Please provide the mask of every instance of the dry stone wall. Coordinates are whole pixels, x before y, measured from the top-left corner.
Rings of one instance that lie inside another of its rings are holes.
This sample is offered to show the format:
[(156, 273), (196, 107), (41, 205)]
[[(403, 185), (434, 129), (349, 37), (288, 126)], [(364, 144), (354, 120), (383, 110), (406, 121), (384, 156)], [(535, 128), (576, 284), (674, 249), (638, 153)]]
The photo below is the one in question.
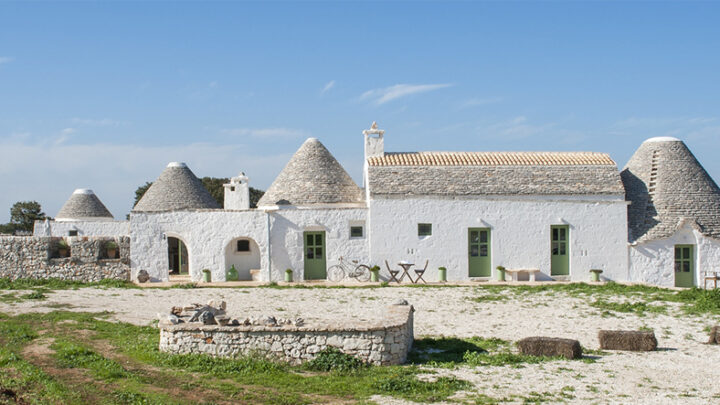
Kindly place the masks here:
[[(72, 281), (91, 282), (99, 281), (103, 279), (112, 279), (129, 280), (130, 269), (129, 262), (130, 237), (103, 238), (97, 237), (65, 238), (69, 246), (69, 257), (60, 257), (58, 243), (64, 238), (50, 237), (20, 237), (8, 236), (0, 238), (0, 277), (14, 280), (23, 278), (34, 279), (48, 279), (52, 278)], [(118, 252), (115, 258), (108, 258), (106, 253), (105, 244), (110, 241), (114, 241), (118, 246)]]
[(185, 323), (173, 324), (165, 320), (159, 323), (160, 333), (159, 350), (177, 354), (208, 354), (214, 356), (231, 358), (254, 353), (262, 353), (294, 364), (298, 364), (313, 358), (318, 352), (332, 347), (374, 365), (388, 365), (404, 363), (413, 341), (413, 307), (405, 302), (403, 305), (389, 306), (383, 319), (366, 323), (348, 321), (340, 323), (326, 323), (309, 321), (301, 326), (288, 325), (276, 326), (243, 325), (233, 326), (205, 325), (201, 323)]

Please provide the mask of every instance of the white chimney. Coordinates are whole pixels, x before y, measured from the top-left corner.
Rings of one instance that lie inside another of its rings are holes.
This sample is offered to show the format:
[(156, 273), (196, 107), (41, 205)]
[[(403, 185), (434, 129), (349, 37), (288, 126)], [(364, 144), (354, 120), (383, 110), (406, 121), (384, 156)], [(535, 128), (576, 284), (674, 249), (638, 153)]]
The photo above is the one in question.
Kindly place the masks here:
[(373, 122), (369, 130), (364, 130), (363, 132), (365, 139), (365, 159), (373, 157), (380, 157), (384, 156), (384, 143), (383, 136), (385, 131), (378, 128), (377, 123)]
[(230, 183), (224, 185), (224, 210), (246, 210), (250, 208), (249, 185), (249, 179), (242, 171), (238, 176), (231, 178)]

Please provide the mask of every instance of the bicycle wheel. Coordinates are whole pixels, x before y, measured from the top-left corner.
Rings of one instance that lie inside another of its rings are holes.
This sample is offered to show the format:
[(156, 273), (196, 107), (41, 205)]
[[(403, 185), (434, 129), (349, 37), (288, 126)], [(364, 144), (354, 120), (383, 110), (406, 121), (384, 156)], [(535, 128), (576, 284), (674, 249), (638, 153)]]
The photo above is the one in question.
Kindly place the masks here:
[(358, 281), (362, 282), (366, 282), (370, 280), (370, 267), (366, 265), (358, 265), (355, 269), (353, 273), (353, 277)]
[(343, 268), (339, 265), (335, 265), (328, 268), (327, 273), (327, 279), (328, 281), (337, 282), (341, 281), (345, 276), (345, 272)]

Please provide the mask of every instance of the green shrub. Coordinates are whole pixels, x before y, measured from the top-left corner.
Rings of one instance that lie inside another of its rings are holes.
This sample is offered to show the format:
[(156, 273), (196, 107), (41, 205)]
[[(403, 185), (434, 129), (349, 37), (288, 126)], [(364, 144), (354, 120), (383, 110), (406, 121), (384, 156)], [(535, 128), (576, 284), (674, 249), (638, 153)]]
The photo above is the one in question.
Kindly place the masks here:
[(335, 348), (327, 348), (317, 354), (315, 358), (305, 364), (305, 367), (310, 370), (326, 372), (333, 371), (344, 373), (356, 371), (366, 366), (367, 365), (357, 358), (350, 355), (346, 354)]

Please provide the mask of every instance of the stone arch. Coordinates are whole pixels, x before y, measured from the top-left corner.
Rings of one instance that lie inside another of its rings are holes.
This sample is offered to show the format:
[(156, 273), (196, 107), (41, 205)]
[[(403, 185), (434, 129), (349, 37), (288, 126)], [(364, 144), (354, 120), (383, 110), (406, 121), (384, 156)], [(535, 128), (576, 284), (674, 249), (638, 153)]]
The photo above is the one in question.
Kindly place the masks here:
[(261, 254), (259, 245), (251, 237), (242, 237), (236, 237), (226, 244), (224, 253), (225, 257), (225, 273), (234, 265), (238, 273), (239, 280), (252, 280), (250, 270), (257, 270), (261, 269)]

